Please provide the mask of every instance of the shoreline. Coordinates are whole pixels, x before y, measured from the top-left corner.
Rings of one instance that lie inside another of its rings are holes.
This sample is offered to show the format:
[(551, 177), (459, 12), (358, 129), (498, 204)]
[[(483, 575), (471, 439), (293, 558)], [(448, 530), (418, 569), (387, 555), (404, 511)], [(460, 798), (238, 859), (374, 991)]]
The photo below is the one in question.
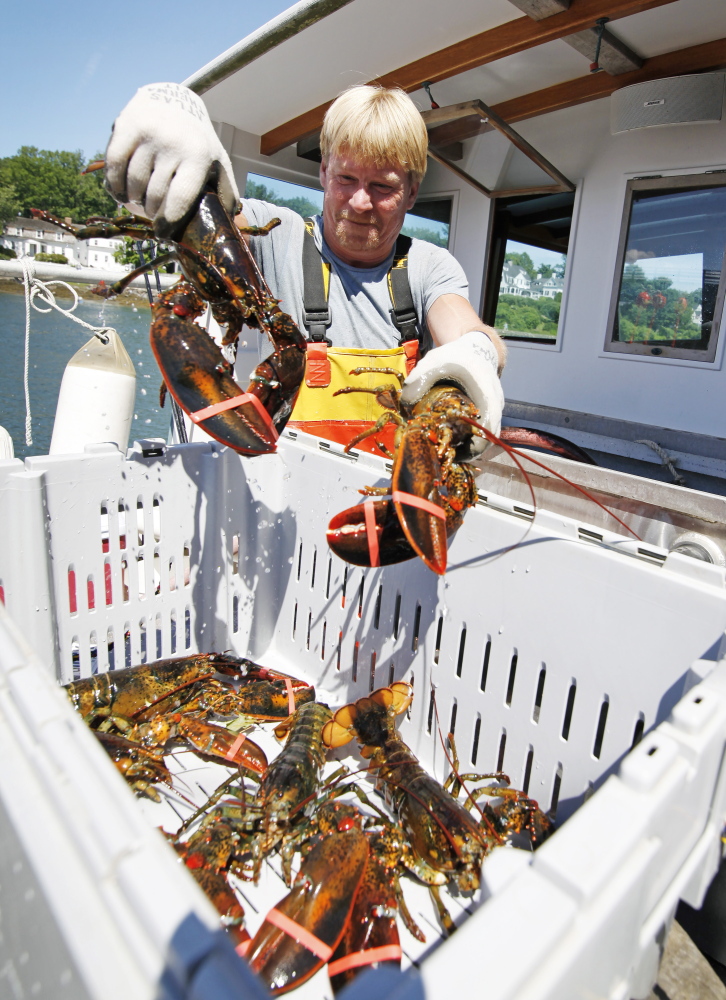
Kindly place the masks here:
[[(105, 300), (112, 304), (127, 307), (145, 308), (150, 309), (146, 290), (141, 288), (128, 288), (121, 295)], [(0, 277), (0, 293), (24, 295), (24, 285), (21, 279)], [(91, 296), (91, 285), (84, 283), (66, 282), (76, 291), (80, 298), (87, 302), (104, 301), (101, 297)], [(57, 299), (62, 300), (72, 301), (72, 295), (62, 286), (56, 286), (53, 291)]]

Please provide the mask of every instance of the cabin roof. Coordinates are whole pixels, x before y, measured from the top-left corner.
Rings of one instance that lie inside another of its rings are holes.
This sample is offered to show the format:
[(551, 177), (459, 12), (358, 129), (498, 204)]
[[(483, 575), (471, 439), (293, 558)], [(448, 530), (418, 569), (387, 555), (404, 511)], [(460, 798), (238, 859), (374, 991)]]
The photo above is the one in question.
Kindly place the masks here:
[[(318, 130), (326, 104), (351, 84), (377, 81), (404, 86), (422, 111), (430, 106), (420, 82), (431, 80), (435, 99), (442, 106), (479, 98), (510, 122), (601, 97), (628, 83), (726, 66), (726, 4), (721, 0), (571, 0), (569, 9), (537, 21), (517, 8), (543, 2), (538, 0), (423, 0), (303, 0), (193, 74), (185, 83), (203, 94), (212, 118), (262, 137), (261, 151), (272, 152)], [(589, 74), (589, 59), (564, 40), (592, 30), (597, 17), (610, 16), (606, 29), (644, 62), (641, 68), (615, 75), (604, 72)], [(546, 0), (566, 6), (568, 0)], [(322, 18), (298, 30), (316, 16)]]

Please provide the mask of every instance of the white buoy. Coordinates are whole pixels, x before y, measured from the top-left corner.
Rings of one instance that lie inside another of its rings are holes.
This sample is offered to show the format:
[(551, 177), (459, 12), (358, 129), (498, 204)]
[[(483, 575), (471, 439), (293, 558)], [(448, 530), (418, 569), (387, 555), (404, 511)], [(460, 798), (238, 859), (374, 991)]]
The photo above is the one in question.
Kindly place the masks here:
[(135, 400), (136, 375), (133, 364), (116, 330), (108, 329), (100, 334), (107, 342), (103, 343), (99, 336), (92, 337), (71, 359), (66, 367), (60, 389), (50, 449), (50, 454), (66, 454), (82, 452), (88, 443), (114, 442), (124, 454), (127, 448)]
[(0, 426), (0, 460), (10, 459), (14, 458), (14, 450), (12, 438), (8, 431), (4, 427)]

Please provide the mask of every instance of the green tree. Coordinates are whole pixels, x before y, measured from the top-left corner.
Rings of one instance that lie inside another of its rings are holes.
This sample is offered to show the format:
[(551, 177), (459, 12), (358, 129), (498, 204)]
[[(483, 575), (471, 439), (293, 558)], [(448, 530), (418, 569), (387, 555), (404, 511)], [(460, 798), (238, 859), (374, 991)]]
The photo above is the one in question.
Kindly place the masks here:
[(290, 199), (282, 198), (264, 185), (248, 179), (244, 197), (265, 201), (279, 206), (288, 208), (305, 218), (318, 214), (320, 210), (319, 206), (303, 196), (297, 196)]
[(510, 252), (505, 254), (505, 260), (514, 264), (522, 268), (528, 276), (530, 280), (535, 280), (537, 276), (537, 270), (529, 254), (525, 252), (519, 253)]
[(671, 278), (661, 276), (649, 279), (640, 265), (631, 262), (624, 269), (619, 298), (619, 340), (626, 342), (700, 340), (702, 335), (700, 325), (693, 321), (693, 312), (701, 302), (701, 288), (687, 292), (674, 288)]
[(4, 183), (0, 179), (0, 224), (6, 222), (17, 215), (21, 210), (20, 203), (14, 186), (10, 183)]
[(20, 147), (16, 155), (0, 159), (0, 190), (9, 187), (13, 189), (22, 214), (28, 217), (31, 208), (37, 208), (63, 218), (69, 217), (75, 222), (83, 222), (89, 217), (95, 215), (109, 216), (117, 214), (118, 207), (102, 186), (102, 172), (81, 175), (86, 163), (81, 152), (39, 150), (35, 147)]
[(539, 267), (539, 276), (542, 280), (546, 280), (553, 276), (554, 272), (554, 268), (552, 266), (545, 264), (541, 264)]

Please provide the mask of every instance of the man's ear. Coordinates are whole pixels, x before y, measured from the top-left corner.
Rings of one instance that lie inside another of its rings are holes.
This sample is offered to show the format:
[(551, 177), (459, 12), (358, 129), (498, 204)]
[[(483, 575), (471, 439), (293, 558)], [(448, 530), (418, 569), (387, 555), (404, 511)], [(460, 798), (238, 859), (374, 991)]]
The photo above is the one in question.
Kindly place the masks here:
[(319, 172), (319, 179), (322, 187), (325, 189), (327, 178), (327, 162), (324, 160), (322, 160), (320, 165)]
[(412, 208), (416, 200), (420, 186), (420, 181), (416, 181), (411, 183), (411, 187), (407, 205), (407, 211)]

